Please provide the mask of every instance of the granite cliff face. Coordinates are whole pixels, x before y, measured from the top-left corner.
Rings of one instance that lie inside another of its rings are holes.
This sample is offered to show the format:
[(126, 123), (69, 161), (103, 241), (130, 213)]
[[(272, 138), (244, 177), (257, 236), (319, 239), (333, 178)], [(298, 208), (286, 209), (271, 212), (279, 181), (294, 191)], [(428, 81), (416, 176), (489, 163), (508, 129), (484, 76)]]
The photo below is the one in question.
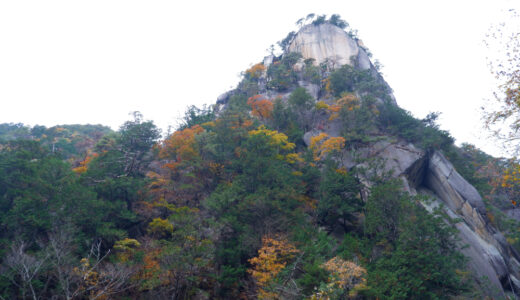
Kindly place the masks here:
[[(367, 70), (379, 81), (390, 88), (370, 60), (367, 50), (362, 46), (362, 42), (354, 38), (342, 29), (331, 24), (326, 23), (318, 25), (308, 25), (303, 27), (293, 38), (284, 53), (297, 52), (303, 55), (302, 61), (306, 59), (314, 59), (314, 65), (326, 65), (330, 71), (345, 65), (350, 65), (362, 70)], [(316, 94), (316, 89), (312, 90), (305, 86), (309, 91), (312, 94)], [(391, 100), (395, 103), (395, 98), (390, 91)], [(301, 67), (304, 63), (300, 62), (296, 67)], [(269, 65), (269, 58), (266, 63), (264, 59), (264, 65)], [(300, 84), (305, 85), (305, 83)]]
[(330, 24), (325, 23), (318, 26), (308, 25), (303, 28), (298, 32), (289, 45), (287, 51), (301, 53), (304, 59), (313, 58), (317, 65), (324, 63), (329, 63), (332, 67), (336, 67), (347, 64), (352, 65), (354, 61), (351, 61), (351, 57), (357, 59), (362, 51), (365, 55), (361, 55), (362, 58), (360, 66), (363, 70), (370, 68), (370, 62), (364, 51), (358, 46), (357, 42), (348, 35), (345, 31), (338, 27)]
[[(432, 199), (422, 204), (429, 210), (439, 207), (445, 212), (447, 222), (452, 223), (459, 233), (461, 251), (468, 258), (475, 282), (482, 287), (483, 292), (491, 297), (502, 298), (508, 293), (520, 291), (520, 255), (507, 243), (505, 238), (488, 220), (484, 203), (477, 190), (463, 178), (441, 152), (437, 151), (430, 152), (408, 142), (392, 137), (381, 137), (381, 132), (374, 132), (378, 137), (379, 141), (358, 149), (353, 153), (349, 150), (342, 153), (342, 165), (348, 169), (359, 166), (365, 158), (377, 158), (384, 162), (381, 171), (391, 172), (392, 176), (402, 179), (403, 188), (413, 195), (420, 194)], [(301, 53), (303, 57), (294, 67), (301, 71), (304, 59), (314, 59), (314, 65), (326, 65), (329, 71), (345, 65), (350, 65), (358, 69), (367, 70), (380, 82), (387, 85), (370, 60), (364, 47), (339, 27), (327, 23), (319, 25), (306, 25), (293, 37), (283, 55), (293, 52)], [(331, 120), (324, 116), (313, 116), (312, 128), (302, 137), (308, 146), (311, 138), (323, 132), (333, 137), (341, 135), (339, 120)], [(321, 86), (304, 80), (298, 80), (298, 86), (305, 88), (316, 100), (331, 104), (333, 100), (323, 92)], [(259, 93), (267, 98), (280, 97), (286, 101), (292, 89), (282, 92), (270, 91), (261, 83), (269, 80), (265, 71), (261, 76)], [(223, 105), (237, 91), (231, 91), (219, 97), (218, 102)], [(267, 67), (273, 63), (273, 56), (267, 56), (262, 63)], [(366, 178), (360, 178), (365, 185), (370, 186), (370, 181)], [(393, 96), (390, 92), (390, 101), (397, 105)]]
[[(423, 194), (432, 199), (432, 203), (423, 203), (428, 210), (441, 206), (458, 230), (462, 252), (468, 259), (476, 281), (484, 287), (487, 278), (492, 288), (487, 291), (492, 297), (504, 297), (505, 290), (520, 289), (520, 257), (508, 243), (502, 234), (489, 222), (483, 200), (475, 188), (466, 181), (440, 152), (429, 153), (412, 144), (401, 141), (380, 141), (366, 148), (358, 149), (356, 157), (377, 157), (383, 160), (385, 170), (402, 179), (404, 187), (412, 194)], [(343, 64), (350, 64), (362, 69), (374, 69), (363, 49), (342, 30), (329, 24), (318, 26), (306, 26), (295, 36), (287, 51), (300, 51), (305, 58), (313, 58), (320, 63), (334, 61), (333, 67)], [(328, 122), (324, 129), (308, 132), (305, 139), (308, 143), (310, 137), (325, 132), (331, 136), (339, 136), (338, 125), (334, 122)], [(356, 165), (351, 153), (344, 153), (343, 165), (349, 169)]]

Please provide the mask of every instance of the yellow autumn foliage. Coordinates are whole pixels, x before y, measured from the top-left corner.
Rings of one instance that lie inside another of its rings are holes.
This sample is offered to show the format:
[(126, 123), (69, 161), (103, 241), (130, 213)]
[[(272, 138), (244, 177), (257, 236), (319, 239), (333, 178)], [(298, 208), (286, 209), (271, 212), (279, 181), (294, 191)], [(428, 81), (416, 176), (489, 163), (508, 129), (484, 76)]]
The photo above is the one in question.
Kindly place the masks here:
[(321, 266), (321, 267), (329, 272), (328, 284), (309, 299), (318, 300), (325, 300), (336, 299), (332, 297), (338, 293), (346, 293), (347, 299), (353, 299), (357, 297), (358, 292), (366, 288), (366, 277), (367, 273), (366, 269), (353, 262), (344, 260), (338, 257), (334, 257)]
[(323, 101), (318, 101), (315, 106), (315, 109), (318, 110), (325, 109), (329, 109), (329, 105), (327, 104)]
[(288, 262), (294, 258), (295, 254), (299, 252), (297, 249), (284, 238), (278, 237), (272, 238), (264, 236), (262, 239), (262, 246), (258, 251), (258, 256), (250, 259), (249, 262), (253, 267), (247, 270), (255, 280), (258, 287), (258, 299), (271, 299), (276, 298), (276, 294), (269, 288), (272, 281), (286, 266)]
[(323, 132), (316, 136), (310, 138), (310, 148), (313, 153), (314, 160), (319, 161), (323, 159), (332, 153), (337, 152), (344, 148), (346, 140), (342, 137), (331, 137), (327, 134)]
[(286, 161), (291, 164), (300, 163), (304, 162), (304, 160), (300, 155), (300, 153), (290, 153), (286, 155), (285, 158)]
[(288, 137), (284, 134), (277, 131), (267, 129), (264, 125), (262, 125), (256, 130), (252, 130), (248, 132), (250, 136), (261, 135), (267, 136), (269, 139), (269, 144), (273, 146), (277, 146), (285, 150), (291, 150), (295, 148), (295, 144), (288, 141)]
[(148, 233), (153, 235), (160, 236), (165, 236), (171, 234), (173, 231), (173, 224), (172, 224), (167, 220), (160, 218), (154, 218), (149, 224), (147, 229)]

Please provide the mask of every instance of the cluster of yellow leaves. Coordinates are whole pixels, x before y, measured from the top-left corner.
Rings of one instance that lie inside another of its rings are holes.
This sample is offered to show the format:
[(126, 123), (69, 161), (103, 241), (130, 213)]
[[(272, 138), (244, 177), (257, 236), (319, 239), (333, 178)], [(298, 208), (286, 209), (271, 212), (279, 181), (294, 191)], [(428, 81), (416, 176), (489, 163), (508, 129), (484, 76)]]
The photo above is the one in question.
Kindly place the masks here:
[(295, 198), (298, 200), (298, 201), (304, 204), (304, 208), (306, 212), (312, 213), (316, 211), (318, 200), (305, 195), (300, 195)]
[(160, 237), (163, 236), (167, 236), (173, 233), (173, 228), (174, 230), (173, 224), (172, 224), (167, 220), (160, 218), (154, 218), (149, 224), (147, 229), (148, 233), (154, 236)]
[(117, 241), (116, 242), (113, 247), (117, 252), (118, 259), (123, 262), (126, 262), (130, 260), (135, 250), (141, 246), (141, 245), (137, 240), (133, 239), (125, 238), (125, 239)]
[(513, 245), (518, 242), (518, 238), (508, 237), (507, 236), (506, 240), (509, 244)]
[(319, 161), (323, 159), (328, 155), (333, 152), (337, 152), (344, 148), (346, 140), (342, 137), (331, 137), (327, 134), (323, 132), (316, 136), (310, 138), (310, 149), (312, 150), (314, 159), (315, 161)]
[[(141, 247), (141, 243), (134, 239), (125, 238), (125, 239), (115, 242), (114, 249), (117, 253), (117, 257), (119, 261), (125, 263), (130, 262), (134, 260), (134, 255), (138, 250), (142, 250), (144, 252), (144, 256), (142, 258), (142, 262), (139, 266), (138, 272), (135, 273), (134, 278), (135, 279), (140, 281), (155, 278), (161, 271), (159, 263), (160, 249), (154, 248), (149, 248), (146, 246)], [(147, 283), (143, 283), (143, 287), (146, 287)]]
[(304, 161), (304, 160), (300, 155), (300, 153), (290, 153), (286, 155), (285, 158), (286, 161), (291, 164), (299, 163), (303, 163)]
[(216, 175), (219, 176), (223, 173), (224, 169), (224, 165), (219, 163), (214, 162), (210, 162), (209, 165), (209, 170), (211, 173)]
[(174, 204), (170, 203), (167, 202), (165, 198), (161, 197), (151, 202), (146, 204), (150, 209), (157, 208), (163, 208), (171, 212), (176, 213), (187, 214), (198, 213), (200, 209), (196, 208), (192, 208), (187, 206), (178, 206)]
[(203, 123), (200, 125), (204, 128), (208, 128), (215, 127), (215, 123), (214, 121), (211, 121)]
[(95, 292), (90, 288), (97, 286), (100, 279), (100, 276), (98, 272), (94, 271), (90, 264), (89, 260), (86, 258), (82, 258), (80, 261), (80, 267), (73, 267), (73, 272), (80, 276), (83, 280), (80, 290), (91, 290), (90, 297), (95, 296)]
[(346, 176), (347, 174), (347, 169), (343, 167), (336, 169), (335, 172), (342, 175)]
[(339, 117), (339, 114), (342, 108), (344, 108), (348, 110), (348, 111), (352, 111), (360, 108), (360, 101), (358, 97), (354, 94), (350, 93), (343, 93), (340, 99), (337, 100), (335, 104), (329, 106), (328, 110), (331, 113), (329, 119), (331, 121)]
[[(235, 130), (236, 129), (248, 129), (253, 125), (253, 121), (250, 119), (244, 119), (239, 117), (232, 119), (230, 128)], [(216, 124), (220, 124), (224, 120), (218, 119), (216, 120)]]
[(330, 77), (328, 77), (324, 79), (323, 78), (322, 83), (325, 87), (325, 89), (327, 93), (331, 93), (332, 91)]
[(327, 270), (330, 274), (328, 279), (328, 283), (325, 289), (321, 290), (310, 298), (315, 299), (329, 300), (334, 291), (348, 291), (348, 298), (352, 299), (356, 297), (358, 292), (366, 287), (366, 280), (367, 270), (353, 262), (344, 260), (338, 257), (334, 257), (322, 265), (323, 269)]
[(256, 95), (254, 96), (249, 98), (247, 102), (247, 104), (251, 106), (252, 110), (252, 115), (260, 118), (267, 119), (271, 117), (273, 109), (273, 102), (267, 99), (262, 99), (262, 95)]
[(277, 131), (267, 129), (264, 125), (262, 125), (256, 130), (252, 130), (248, 132), (250, 136), (259, 135), (263, 135), (268, 137), (269, 139), (269, 144), (272, 146), (280, 147), (282, 149), (287, 150), (291, 150), (295, 148), (295, 144), (288, 141), (288, 137), (284, 134)]
[(200, 125), (195, 125), (195, 126), (179, 131), (174, 132), (171, 136), (164, 141), (160, 149), (159, 154), (160, 158), (173, 158), (175, 161), (164, 165), (164, 167), (174, 170), (183, 160), (191, 160), (198, 157), (200, 155), (196, 149), (196, 142), (195, 138), (197, 134), (199, 134), (205, 130)]
[(329, 109), (329, 105), (327, 104), (323, 101), (318, 101), (315, 106), (315, 109), (318, 110), (325, 109)]
[(502, 181), (501, 186), (505, 188), (511, 188), (520, 181), (520, 166), (515, 166), (515, 167), (508, 169), (506, 169), (503, 176), (502, 177)]
[(151, 171), (150, 171), (146, 173), (146, 177), (150, 179), (151, 179), (151, 181), (148, 186), (151, 190), (159, 189), (165, 186), (168, 182), (163, 176), (155, 172)]
[(322, 132), (319, 135), (311, 137), (310, 142), (310, 148), (314, 151), (315, 149), (318, 150), (318, 146), (320, 145), (323, 140), (329, 137), (328, 134)]
[(250, 78), (255, 79), (259, 78), (266, 69), (266, 68), (262, 63), (258, 63), (258, 64), (253, 65), (250, 69), (246, 70), (246, 73)]
[(117, 285), (115, 281), (111, 282), (110, 275), (103, 271), (96, 271), (97, 263), (92, 266), (88, 258), (82, 258), (80, 261), (80, 267), (73, 267), (73, 272), (81, 278), (81, 283), (77, 291), (88, 292), (88, 296), (85, 298), (91, 299), (95, 299), (104, 300), (111, 299), (110, 294), (114, 292), (114, 289), (117, 289)]
[(520, 164), (515, 163), (511, 163), (511, 166), (505, 170), (501, 178), (500, 186), (509, 190), (508, 193), (512, 203), (515, 207), (518, 204), (517, 199), (520, 195), (519, 191), (520, 187)]
[(275, 238), (265, 237), (262, 238), (262, 246), (258, 251), (258, 256), (250, 259), (249, 262), (253, 267), (247, 270), (255, 280), (258, 287), (258, 299), (269, 299), (276, 298), (276, 294), (270, 291), (269, 287), (272, 281), (286, 266), (289, 261), (292, 260), (299, 251), (284, 238), (279, 237)]
[(93, 153), (88, 155), (87, 155), (84, 160), (79, 163), (80, 165), (77, 167), (72, 169), (75, 173), (80, 174), (86, 172), (88, 169), (88, 165), (92, 160), (93, 159), (99, 155), (97, 153)]

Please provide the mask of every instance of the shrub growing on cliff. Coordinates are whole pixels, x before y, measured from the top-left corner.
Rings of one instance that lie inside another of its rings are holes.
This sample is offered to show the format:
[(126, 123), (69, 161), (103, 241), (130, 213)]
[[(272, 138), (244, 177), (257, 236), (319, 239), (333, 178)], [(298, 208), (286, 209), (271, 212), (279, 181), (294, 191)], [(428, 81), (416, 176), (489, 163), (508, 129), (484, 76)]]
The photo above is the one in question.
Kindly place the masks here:
[(283, 50), (285, 50), (289, 45), (292, 40), (296, 34), (294, 31), (290, 31), (287, 36), (282, 40), (276, 43), (280, 46), (280, 48)]
[(315, 59), (311, 58), (304, 60), (305, 65), (303, 71), (303, 79), (307, 81), (317, 85), (321, 84), (322, 75), (321, 74), (321, 70), (319, 66), (315, 66), (314, 63)]
[(371, 252), (380, 254), (372, 258), (373, 262), (369, 266), (369, 274), (368, 285), (370, 289), (367, 296), (375, 298), (394, 299), (439, 299), (459, 294), (465, 291), (466, 287), (461, 278), (460, 271), (464, 270), (465, 261), (463, 256), (458, 252), (456, 242), (456, 230), (444, 221), (438, 212), (432, 214), (425, 210), (419, 203), (420, 199), (411, 197), (400, 190), (399, 182), (391, 181), (374, 187), (367, 203), (366, 214), (366, 223), (367, 233), (371, 238), (370, 243), (381, 250)]
[(326, 19), (326, 15), (320, 15), (318, 16), (317, 16), (315, 20), (311, 24), (315, 26), (323, 24), (327, 21)]
[(343, 169), (338, 169), (332, 161), (328, 161), (322, 176), (319, 188), (319, 200), (317, 208), (318, 219), (320, 223), (329, 227), (333, 231), (337, 225), (342, 227), (345, 232), (348, 232), (349, 226), (354, 218), (352, 214), (361, 211), (363, 204), (360, 195), (360, 185), (353, 173), (344, 171)]
[(328, 21), (331, 24), (343, 29), (347, 28), (350, 25), (345, 20), (341, 19), (340, 15), (336, 14), (333, 14)]
[(275, 62), (268, 67), (267, 73), (268, 79), (267, 88), (276, 90), (280, 92), (285, 91), (297, 83), (297, 73), (293, 69), (294, 64), (302, 57), (300, 53), (290, 52), (285, 55), (281, 60)]
[(436, 117), (433, 119), (428, 119), (420, 120), (413, 117), (410, 112), (404, 110), (390, 103), (386, 103), (380, 107), (380, 112), (378, 120), (381, 129), (399, 137), (403, 138), (408, 141), (416, 144), (426, 150), (439, 149), (448, 150), (449, 146), (453, 144), (454, 140), (447, 132), (439, 129), (435, 122)]
[(367, 70), (360, 70), (348, 65), (343, 65), (342, 67), (332, 72), (329, 78), (330, 82), (330, 89), (334, 96), (338, 97), (345, 92), (352, 92), (367, 93), (379, 98), (386, 98), (389, 89), (383, 84), (377, 81), (371, 73)]
[(201, 109), (193, 105), (191, 105), (187, 109), (179, 127), (179, 131), (197, 125), (212, 121), (215, 117), (215, 113), (212, 107), (204, 105)]

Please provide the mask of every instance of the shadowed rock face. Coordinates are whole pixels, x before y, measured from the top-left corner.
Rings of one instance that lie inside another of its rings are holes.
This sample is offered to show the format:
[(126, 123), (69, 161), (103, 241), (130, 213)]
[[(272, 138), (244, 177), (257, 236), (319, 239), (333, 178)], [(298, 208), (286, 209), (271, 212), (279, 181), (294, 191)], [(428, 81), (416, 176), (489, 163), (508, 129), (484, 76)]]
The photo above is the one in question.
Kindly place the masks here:
[(492, 287), (484, 292), (491, 296), (500, 298), (505, 296), (504, 288), (510, 289), (510, 285), (520, 288), (518, 279), (520, 274), (517, 254), (507, 242), (504, 237), (488, 220), (484, 203), (477, 190), (458, 173), (453, 166), (441, 153), (436, 151), (429, 155), (410, 144), (396, 143), (385, 147), (384, 151), (380, 151), (375, 155), (385, 160), (386, 167), (395, 171), (393, 175), (402, 178), (406, 189), (412, 194), (420, 193), (428, 196), (434, 201), (423, 205), (430, 211), (442, 205), (448, 219), (455, 221), (462, 252), (468, 259), (469, 266), (472, 270), (477, 284)]

